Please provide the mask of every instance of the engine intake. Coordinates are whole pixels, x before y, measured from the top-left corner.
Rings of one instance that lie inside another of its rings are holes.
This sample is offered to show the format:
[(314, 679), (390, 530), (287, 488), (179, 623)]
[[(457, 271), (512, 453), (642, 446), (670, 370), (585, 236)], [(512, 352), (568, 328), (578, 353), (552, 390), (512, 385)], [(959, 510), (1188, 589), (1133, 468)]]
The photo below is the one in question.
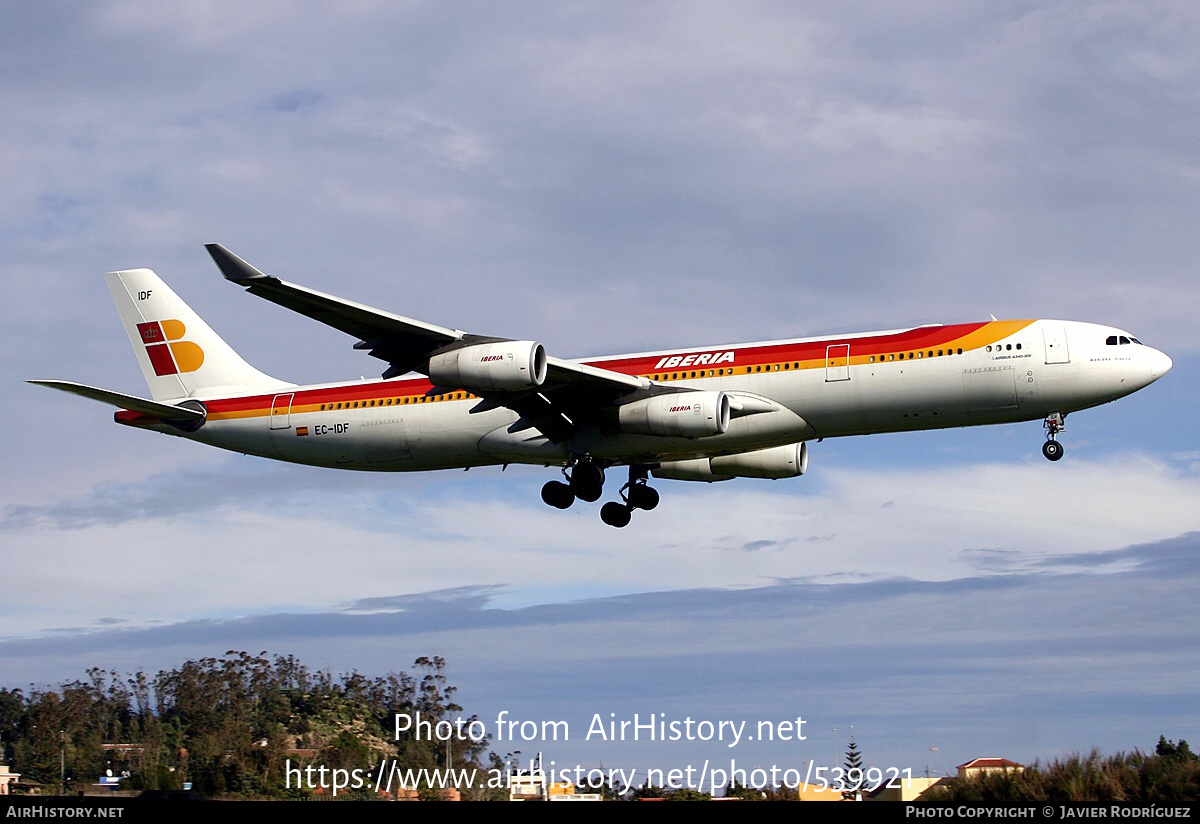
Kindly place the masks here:
[(543, 345), (533, 341), (505, 341), (463, 347), (430, 357), (428, 375), (435, 385), (459, 387), (469, 390), (492, 390), (515, 391), (536, 388), (545, 381), (548, 367), (547, 356)]

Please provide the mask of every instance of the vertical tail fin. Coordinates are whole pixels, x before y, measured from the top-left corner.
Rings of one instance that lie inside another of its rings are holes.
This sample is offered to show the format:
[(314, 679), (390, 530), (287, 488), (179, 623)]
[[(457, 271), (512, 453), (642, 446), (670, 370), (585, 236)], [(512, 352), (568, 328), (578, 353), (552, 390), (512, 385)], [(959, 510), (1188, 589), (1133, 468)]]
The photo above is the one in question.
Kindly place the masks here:
[(105, 276), (153, 398), (158, 401), (201, 395), (229, 394), (252, 391), (269, 391), (291, 385), (264, 374), (247, 363), (226, 343), (150, 269), (135, 269), (109, 273)]

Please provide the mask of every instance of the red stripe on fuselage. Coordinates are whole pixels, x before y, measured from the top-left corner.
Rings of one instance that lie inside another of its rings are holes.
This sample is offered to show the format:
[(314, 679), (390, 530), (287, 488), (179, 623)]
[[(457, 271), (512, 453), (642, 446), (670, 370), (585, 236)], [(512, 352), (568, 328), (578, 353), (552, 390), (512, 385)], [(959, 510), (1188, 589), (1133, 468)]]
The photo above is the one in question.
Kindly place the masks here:
[(634, 358), (588, 361), (589, 365), (629, 374), (644, 374), (656, 371), (669, 371), (693, 369), (707, 364), (678, 365), (671, 367), (657, 366), (666, 356), (675, 355), (734, 352), (734, 359), (723, 364), (740, 366), (791, 361), (824, 360), (829, 346), (849, 345), (852, 356), (858, 356), (943, 347), (986, 326), (987, 322), (946, 326), (921, 327), (890, 334), (859, 337), (832, 338), (794, 342), (781, 342), (762, 345), (714, 347), (663, 352)]

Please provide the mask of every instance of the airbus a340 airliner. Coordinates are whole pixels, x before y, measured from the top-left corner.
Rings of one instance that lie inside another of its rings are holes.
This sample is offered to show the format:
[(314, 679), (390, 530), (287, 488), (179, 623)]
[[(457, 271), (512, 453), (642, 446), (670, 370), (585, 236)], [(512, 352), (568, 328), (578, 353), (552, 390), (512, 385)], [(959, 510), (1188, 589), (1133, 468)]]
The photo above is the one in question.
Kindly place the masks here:
[(545, 483), (541, 495), (546, 504), (561, 508), (602, 498), (606, 471), (626, 466), (629, 480), (600, 512), (604, 523), (623, 528), (635, 509), (652, 510), (660, 499), (647, 477), (711, 482), (738, 477), (778, 479), (799, 476), (807, 470), (807, 441), (829, 437), (1043, 420), (1045, 457), (1057, 462), (1064, 452), (1058, 439), (1066, 414), (1112, 401), (1148, 385), (1171, 369), (1172, 359), (1119, 329), (1088, 323), (1051, 320), (995, 320), (816, 338), (689, 348), (573, 361), (550, 357), (541, 343), (479, 336), (372, 309), (265, 275), (219, 245), (206, 246), (224, 276), (247, 291), (352, 335), (361, 349), (389, 364), (381, 379), (300, 387), (268, 376), (246, 363), (150, 270), (139, 268), (105, 275), (153, 397), (145, 399), (65, 381), (31, 381), (117, 406), (116, 423), (179, 436), (230, 450), (303, 464), (373, 471), (413, 471), (517, 463), (560, 467), (565, 480)]

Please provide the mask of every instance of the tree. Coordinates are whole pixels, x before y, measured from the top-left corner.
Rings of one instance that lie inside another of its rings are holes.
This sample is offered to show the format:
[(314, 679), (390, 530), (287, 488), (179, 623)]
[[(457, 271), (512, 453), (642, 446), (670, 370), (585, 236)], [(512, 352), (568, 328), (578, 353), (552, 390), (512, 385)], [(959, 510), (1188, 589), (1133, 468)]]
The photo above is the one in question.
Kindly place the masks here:
[(843, 783), (846, 788), (842, 793), (843, 799), (855, 799), (861, 790), (863, 773), (862, 766), (862, 757), (852, 736), (845, 757)]
[(0, 762), (11, 762), (11, 748), (20, 735), (21, 724), (25, 714), (25, 703), (23, 693), (18, 689), (0, 689)]
[(488, 739), (419, 740), (411, 734), (396, 740), (393, 717), (399, 712), (420, 712), (427, 723), (456, 722), (462, 708), (451, 699), (456, 690), (447, 681), (443, 658), (417, 659), (418, 678), (402, 672), (371, 678), (356, 671), (336, 677), (325, 671), (312, 672), (294, 658), (230, 651), (220, 657), (188, 661), (177, 668), (150, 676), (141, 672), (127, 678), (99, 669), (88, 670), (87, 678), (66, 683), (51, 691), (0, 690), (0, 759), (11, 759), (30, 780), (57, 785), (62, 758), (69, 783), (90, 783), (108, 768), (117, 774), (128, 773), (131, 789), (174, 789), (187, 780), (197, 791), (251, 797), (304, 797), (310, 789), (288, 790), (284, 764), (303, 768), (311, 758), (333, 767), (369, 769), (386, 759), (395, 759), (400, 769), (450, 766), (460, 770), (480, 769), (487, 758)]
[(712, 794), (699, 790), (686, 787), (667, 791), (662, 798), (667, 801), (712, 801)]
[(647, 779), (641, 787), (633, 789), (630, 795), (631, 800), (636, 800), (650, 798), (655, 799), (664, 798), (666, 794), (663, 788), (657, 785), (652, 785)]
[(1182, 762), (1194, 761), (1200, 759), (1200, 755), (1192, 753), (1186, 740), (1181, 739), (1178, 743), (1165, 739), (1165, 736), (1161, 736), (1157, 745), (1155, 754), (1161, 757)]

